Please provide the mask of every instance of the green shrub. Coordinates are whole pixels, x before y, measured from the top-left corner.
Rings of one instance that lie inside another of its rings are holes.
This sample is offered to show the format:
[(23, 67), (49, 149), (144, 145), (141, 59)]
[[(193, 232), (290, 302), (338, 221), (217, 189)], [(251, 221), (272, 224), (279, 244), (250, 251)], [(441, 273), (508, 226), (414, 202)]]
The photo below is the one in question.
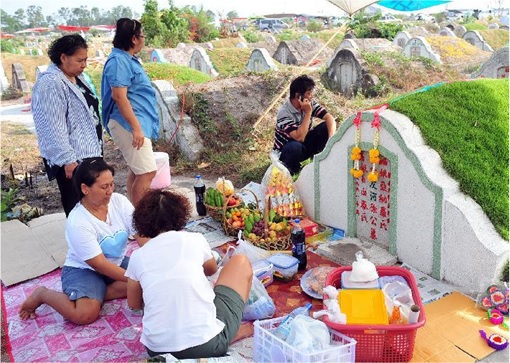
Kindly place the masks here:
[(324, 29), (324, 27), (322, 23), (318, 21), (315, 20), (311, 20), (307, 23), (306, 27), (307, 31), (311, 32), (316, 33)]

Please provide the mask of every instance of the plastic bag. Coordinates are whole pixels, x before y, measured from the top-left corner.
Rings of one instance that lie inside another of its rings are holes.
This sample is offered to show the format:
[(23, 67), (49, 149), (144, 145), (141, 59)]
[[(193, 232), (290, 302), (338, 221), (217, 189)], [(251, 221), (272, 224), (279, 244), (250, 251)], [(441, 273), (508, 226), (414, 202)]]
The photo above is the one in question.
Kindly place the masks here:
[(290, 333), (286, 340), (288, 344), (294, 347), (299, 347), (300, 351), (309, 353), (324, 350), (329, 347), (331, 339), (329, 331), (325, 323), (305, 315), (299, 315), (294, 318), (290, 324)]
[(277, 152), (273, 150), (270, 154), (271, 164), (266, 171), (262, 180), (262, 186), (266, 197), (270, 197), (271, 203), (271, 209), (283, 217), (288, 217), (305, 215), (303, 205), (294, 187), (291, 174), (288, 170), (279, 160), (279, 156)]
[(251, 288), (250, 293), (243, 312), (243, 320), (253, 320), (264, 319), (269, 318), (273, 316), (276, 310), (275, 304), (262, 283), (254, 274)]
[(385, 285), (382, 289), (385, 299), (385, 303), (389, 318), (390, 324), (407, 324), (409, 321), (409, 316), (411, 312), (411, 306), (415, 305), (411, 290), (409, 286), (398, 281), (395, 281)]
[(478, 295), (476, 301), (476, 306), (486, 311), (490, 309), (495, 309), (499, 310), (502, 314), (507, 315), (509, 311), (508, 307), (509, 299), (509, 290), (508, 285), (504, 282), (500, 282), (493, 284), (491, 284), (480, 293)]
[(267, 258), (270, 254), (270, 252), (255, 246), (242, 238), (243, 234), (242, 229), (238, 233), (238, 239), (236, 243), (237, 245), (234, 254), (242, 254), (246, 255), (252, 264), (261, 259)]
[(355, 255), (357, 260), (352, 263), (352, 271), (349, 278), (350, 282), (367, 282), (375, 280), (379, 277), (374, 264), (368, 260), (363, 257), (363, 253), (359, 250)]

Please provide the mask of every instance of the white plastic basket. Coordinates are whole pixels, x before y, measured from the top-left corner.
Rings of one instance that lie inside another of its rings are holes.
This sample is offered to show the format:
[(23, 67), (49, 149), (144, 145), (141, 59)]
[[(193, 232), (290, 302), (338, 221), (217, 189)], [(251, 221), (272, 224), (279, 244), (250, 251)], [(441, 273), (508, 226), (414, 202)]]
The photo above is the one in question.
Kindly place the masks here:
[(330, 348), (320, 351), (308, 353), (299, 351), (299, 347), (294, 347), (277, 337), (272, 333), (285, 318), (286, 316), (277, 318), (265, 320), (258, 320), (254, 322), (254, 328), (253, 359), (255, 363), (276, 362), (313, 362), (348, 363), (355, 362), (355, 349), (356, 341), (340, 333), (330, 329), (331, 339), (331, 344)]

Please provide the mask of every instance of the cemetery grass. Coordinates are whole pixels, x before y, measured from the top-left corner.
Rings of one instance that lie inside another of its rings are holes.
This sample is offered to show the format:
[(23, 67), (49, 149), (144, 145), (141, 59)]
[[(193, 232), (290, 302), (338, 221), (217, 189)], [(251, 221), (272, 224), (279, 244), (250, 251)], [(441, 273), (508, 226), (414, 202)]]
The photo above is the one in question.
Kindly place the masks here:
[[(412, 94), (391, 104), (391, 108), (406, 115), (418, 126), (427, 144), (440, 154), (445, 170), (459, 183), (461, 191), (470, 196), (479, 204), (502, 237), (508, 241), (509, 201), (508, 197), (509, 183), (509, 126), (508, 113), (509, 84), (508, 79), (494, 80), (489, 79), (446, 84), (421, 93)], [(431, 105), (442, 105), (439, 107), (431, 107)]]

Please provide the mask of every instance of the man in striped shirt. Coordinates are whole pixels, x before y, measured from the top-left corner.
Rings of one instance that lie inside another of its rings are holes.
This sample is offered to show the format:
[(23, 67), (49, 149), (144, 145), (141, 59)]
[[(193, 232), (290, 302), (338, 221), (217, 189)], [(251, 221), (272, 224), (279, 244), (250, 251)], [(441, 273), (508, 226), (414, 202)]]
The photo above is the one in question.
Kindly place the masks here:
[[(301, 169), (301, 162), (317, 154), (323, 150), (328, 140), (336, 131), (336, 125), (334, 117), (322, 106), (313, 98), (313, 94), (315, 83), (313, 79), (306, 75), (301, 75), (292, 81), (290, 88), (290, 92), (289, 99), (282, 105), (277, 114), (277, 119), (275, 131), (274, 149), (280, 152), (280, 160), (288, 169), (292, 175), (298, 174)], [(325, 121), (313, 127), (312, 122), (313, 117), (319, 118)]]

